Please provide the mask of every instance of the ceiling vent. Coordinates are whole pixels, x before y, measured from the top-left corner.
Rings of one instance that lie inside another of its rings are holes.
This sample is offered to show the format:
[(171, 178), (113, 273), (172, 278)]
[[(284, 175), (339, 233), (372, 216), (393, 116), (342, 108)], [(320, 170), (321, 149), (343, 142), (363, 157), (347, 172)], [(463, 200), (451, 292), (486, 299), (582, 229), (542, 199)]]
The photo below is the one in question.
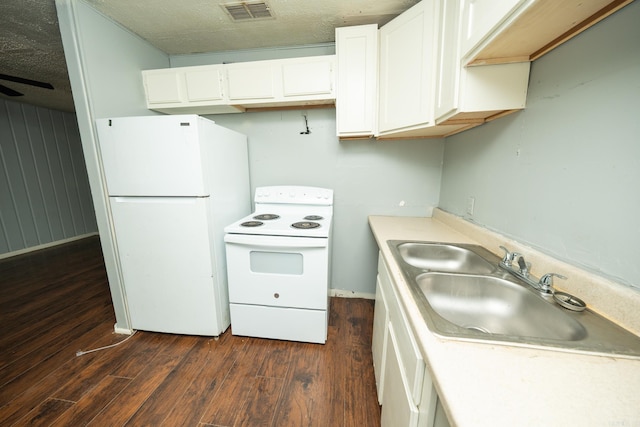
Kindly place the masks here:
[(241, 21), (273, 18), (270, 8), (265, 1), (250, 1), (248, 2), (239, 2), (223, 4), (221, 5), (233, 21)]

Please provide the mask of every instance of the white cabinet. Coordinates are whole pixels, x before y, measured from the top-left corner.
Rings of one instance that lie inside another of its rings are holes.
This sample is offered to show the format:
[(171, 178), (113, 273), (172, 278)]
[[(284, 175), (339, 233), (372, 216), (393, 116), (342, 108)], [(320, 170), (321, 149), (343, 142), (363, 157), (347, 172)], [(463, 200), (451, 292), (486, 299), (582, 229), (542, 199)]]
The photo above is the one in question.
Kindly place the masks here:
[(377, 102), (378, 33), (377, 24), (337, 28), (335, 33), (336, 45), (337, 79), (336, 114), (337, 137), (344, 138), (372, 137), (375, 133), (376, 124)]
[[(465, 67), (461, 60), (460, 53), (464, 46), (464, 20), (460, 20), (459, 2), (455, 0), (441, 0), (440, 17), (442, 28), (438, 50), (438, 64), (435, 114), (437, 125), (447, 125), (462, 124), (477, 125), (525, 108), (530, 64), (526, 62)], [(485, 5), (479, 0), (462, 2), (467, 6), (479, 3)]]
[[(461, 61), (461, 53), (465, 48), (465, 43), (472, 43), (479, 28), (468, 34), (462, 16), (473, 16), (480, 20), (482, 29), (487, 27), (494, 17), (486, 11), (488, 0), (424, 0), (380, 29), (380, 72), (378, 126), (377, 137), (388, 139), (395, 138), (434, 137), (447, 136), (470, 128), (525, 107), (529, 70), (529, 63), (465, 68)], [(509, 12), (520, 3), (515, 3), (508, 8)]]
[[(381, 417), (381, 427), (390, 426), (433, 427), (436, 418), (438, 398), (424, 360), (421, 354), (402, 305), (381, 254), (378, 263), (378, 274), (372, 345), (374, 368), (378, 390), (378, 399), (382, 406)], [(440, 416), (438, 420), (446, 422), (446, 416)]]
[(400, 359), (400, 351), (396, 336), (394, 329), (394, 322), (388, 323), (388, 335), (385, 368), (384, 397), (381, 410), (381, 427), (394, 427), (398, 426), (411, 427), (417, 427), (419, 413), (417, 406), (414, 402), (406, 383)]
[(384, 288), (388, 288), (387, 286), (383, 287), (380, 282), (380, 276), (378, 274), (376, 290), (374, 312), (374, 317), (372, 341), (372, 352), (375, 378), (378, 397), (378, 402), (382, 404), (384, 385), (384, 363), (386, 356), (386, 349), (388, 337), (388, 333), (387, 326), (389, 322), (388, 306)]
[(461, 0), (463, 25), (461, 26), (460, 39), (460, 43), (463, 57), (467, 56), (469, 52), (477, 46), (483, 41), (504, 21), (520, 6), (528, 0)]
[(459, 0), (441, 0), (439, 12), (439, 21), (441, 24), (441, 28), (438, 46), (436, 80), (435, 111), (435, 117), (439, 118), (453, 111), (457, 106), (460, 70), (460, 45), (459, 41), (460, 27), (460, 15)]
[(212, 65), (208, 66), (201, 66), (174, 68), (155, 70), (142, 70), (142, 75), (147, 101), (147, 107), (156, 111), (172, 113), (229, 113), (242, 111), (241, 109), (228, 105), (228, 100), (225, 94), (225, 88), (222, 67), (221, 65)]
[(525, 108), (530, 66), (530, 62), (517, 62), (519, 63), (499, 64), (470, 67), (462, 67), (459, 72), (457, 84), (457, 96), (452, 104), (453, 109), (439, 117), (436, 122), (440, 124), (471, 123), (481, 124), (485, 122)]
[(436, 39), (439, 29), (437, 17), (438, 0), (423, 0), (382, 27), (380, 31), (379, 95), (378, 134), (382, 136), (399, 131), (431, 126), (434, 124), (433, 105), (435, 82)]
[(335, 62), (335, 55), (322, 56), (236, 63), (226, 65), (226, 75), (229, 86), (229, 102), (248, 108), (273, 107), (297, 105), (331, 104), (335, 102), (334, 66)]
[(314, 105), (333, 105), (335, 101), (335, 86), (334, 81), (335, 55), (212, 65), (141, 71), (148, 108), (170, 114), (182, 114), (186, 113), (207, 114), (242, 112), (249, 108), (292, 107)]
[(279, 66), (277, 61), (258, 61), (252, 62), (230, 64), (225, 67), (229, 90), (229, 102), (241, 104), (247, 102), (264, 102), (264, 100), (275, 100), (278, 91), (277, 86), (279, 82)]
[(633, 0), (502, 0), (462, 0), (462, 31), (461, 35), (462, 57), (465, 64), (479, 65), (528, 61), (533, 61), (633, 1)]
[(322, 100), (334, 100), (335, 96), (333, 71), (335, 62), (334, 57), (322, 56), (324, 57), (306, 58), (300, 58), (293, 60), (284, 60), (281, 66), (282, 71), (283, 99), (288, 100), (296, 99), (309, 100), (317, 99)]

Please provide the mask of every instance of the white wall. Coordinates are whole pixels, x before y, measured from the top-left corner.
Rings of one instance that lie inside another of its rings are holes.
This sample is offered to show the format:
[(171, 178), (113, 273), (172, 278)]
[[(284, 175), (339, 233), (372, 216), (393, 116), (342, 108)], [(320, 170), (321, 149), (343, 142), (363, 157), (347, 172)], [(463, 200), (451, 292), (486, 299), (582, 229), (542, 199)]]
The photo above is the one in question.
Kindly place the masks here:
[(74, 114), (0, 99), (0, 256), (19, 253), (28, 248), (41, 247), (51, 243), (97, 232), (97, 228), (78, 128)]
[[(336, 136), (335, 108), (263, 112), (207, 116), (217, 123), (248, 135), (252, 193), (257, 186), (274, 185), (306, 185), (334, 189), (334, 220), (331, 288), (352, 291), (358, 294), (375, 294), (375, 279), (377, 268), (377, 246), (366, 221), (369, 215), (427, 216), (437, 204), (439, 196), (443, 143), (442, 139), (376, 142), (372, 140), (350, 141), (339, 142)], [(311, 134), (307, 135), (300, 134), (305, 128), (303, 114), (307, 114)]]
[(640, 3), (635, 2), (533, 63), (526, 110), (446, 139), (440, 207), (457, 215), (466, 216), (467, 197), (475, 197), (475, 211), (471, 220), (557, 257), (640, 289), (640, 222), (638, 218), (640, 211), (640, 31)]

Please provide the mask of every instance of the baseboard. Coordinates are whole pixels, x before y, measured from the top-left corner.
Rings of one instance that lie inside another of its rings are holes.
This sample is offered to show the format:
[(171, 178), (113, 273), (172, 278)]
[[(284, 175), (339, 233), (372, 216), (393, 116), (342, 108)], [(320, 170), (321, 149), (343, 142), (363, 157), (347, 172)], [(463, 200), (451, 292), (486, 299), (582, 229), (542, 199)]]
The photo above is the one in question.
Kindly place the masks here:
[(3, 259), (28, 253), (60, 245), (90, 237), (99, 235), (95, 232), (91, 233), (80, 235), (65, 239), (47, 243), (22, 249), (15, 251), (0, 254), (0, 260)]
[(330, 296), (333, 297), (348, 298), (352, 298), (375, 299), (375, 294), (359, 292), (348, 290), (334, 289), (330, 289)]
[(116, 334), (131, 335), (132, 335), (134, 331), (132, 329), (124, 328), (119, 327), (117, 323), (115, 324), (114, 325), (114, 331)]

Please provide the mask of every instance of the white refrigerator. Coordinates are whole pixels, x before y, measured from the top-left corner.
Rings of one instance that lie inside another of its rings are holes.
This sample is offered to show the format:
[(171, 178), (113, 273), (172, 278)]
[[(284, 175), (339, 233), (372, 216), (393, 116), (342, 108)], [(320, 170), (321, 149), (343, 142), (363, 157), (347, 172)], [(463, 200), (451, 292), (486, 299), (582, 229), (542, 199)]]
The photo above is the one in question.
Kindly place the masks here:
[(250, 213), (250, 190), (246, 136), (222, 127), (207, 119), (194, 115), (172, 115), (168, 116), (128, 117), (97, 120), (98, 137), (126, 300), (132, 329), (170, 333), (215, 336), (225, 331), (230, 323), (223, 227)]

